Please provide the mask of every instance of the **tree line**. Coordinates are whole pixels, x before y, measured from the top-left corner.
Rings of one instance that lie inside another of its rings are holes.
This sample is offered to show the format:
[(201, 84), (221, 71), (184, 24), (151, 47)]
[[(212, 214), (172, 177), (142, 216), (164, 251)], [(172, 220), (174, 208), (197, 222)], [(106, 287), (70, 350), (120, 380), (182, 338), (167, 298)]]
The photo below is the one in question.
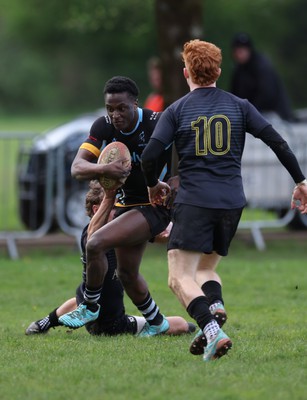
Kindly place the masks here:
[[(257, 0), (257, 2), (220, 0), (94, 0), (88, 1), (72, 0), (45, 2), (37, 0), (2, 0), (2, 10), (0, 20), (0, 48), (1, 52), (0, 75), (0, 113), (44, 113), (85, 111), (101, 107), (103, 103), (103, 87), (106, 80), (115, 75), (126, 75), (136, 80), (141, 90), (140, 103), (144, 100), (150, 89), (147, 77), (146, 62), (152, 56), (163, 56), (163, 49), (171, 56), (181, 49), (183, 42), (189, 35), (213, 42), (223, 50), (222, 75), (218, 83), (221, 88), (228, 90), (232, 64), (230, 49), (231, 39), (236, 32), (245, 31), (251, 35), (257, 48), (269, 56), (282, 77), (294, 107), (302, 108), (307, 106), (307, 82), (304, 78), (307, 62), (305, 43), (307, 36), (307, 11), (304, 0)], [(170, 90), (176, 96), (175, 90), (180, 78), (170, 69), (166, 74), (166, 79), (173, 80)], [(174, 64), (176, 71), (181, 69), (180, 58)]]

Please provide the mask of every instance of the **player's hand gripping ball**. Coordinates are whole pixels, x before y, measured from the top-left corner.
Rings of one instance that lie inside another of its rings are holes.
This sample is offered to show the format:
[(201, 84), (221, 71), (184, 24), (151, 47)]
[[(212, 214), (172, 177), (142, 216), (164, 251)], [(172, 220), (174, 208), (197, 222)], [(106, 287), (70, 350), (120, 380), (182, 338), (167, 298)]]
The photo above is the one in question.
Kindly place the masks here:
[[(97, 163), (102, 164), (108, 164), (114, 161), (120, 160), (122, 159), (123, 166), (126, 168), (131, 168), (131, 155), (126, 145), (120, 142), (115, 141), (107, 145), (102, 151), (97, 162)], [(105, 189), (110, 190), (120, 186), (125, 183), (128, 176), (119, 180), (117, 179), (109, 178), (105, 176), (101, 176), (99, 179), (101, 186)]]

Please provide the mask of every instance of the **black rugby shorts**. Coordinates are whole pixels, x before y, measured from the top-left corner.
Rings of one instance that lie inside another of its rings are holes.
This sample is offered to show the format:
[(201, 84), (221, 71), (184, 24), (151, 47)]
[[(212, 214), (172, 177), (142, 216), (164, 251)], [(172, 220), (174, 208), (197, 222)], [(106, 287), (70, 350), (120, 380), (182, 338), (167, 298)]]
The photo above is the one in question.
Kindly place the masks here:
[(211, 209), (182, 204), (176, 204), (173, 213), (173, 225), (167, 246), (168, 250), (175, 249), (188, 250), (210, 254), (214, 251), (222, 256), (226, 256), (231, 242), (235, 234), (242, 214), (243, 208), (229, 210), (221, 209)]
[(171, 219), (171, 215), (170, 210), (162, 206), (158, 206), (154, 207), (150, 205), (140, 205), (142, 206), (121, 207), (117, 207), (115, 212), (114, 217), (115, 218), (124, 213), (132, 209), (135, 209), (142, 213), (147, 222), (149, 226), (152, 237), (151, 242), (154, 238), (154, 237), (164, 231), (169, 224)]

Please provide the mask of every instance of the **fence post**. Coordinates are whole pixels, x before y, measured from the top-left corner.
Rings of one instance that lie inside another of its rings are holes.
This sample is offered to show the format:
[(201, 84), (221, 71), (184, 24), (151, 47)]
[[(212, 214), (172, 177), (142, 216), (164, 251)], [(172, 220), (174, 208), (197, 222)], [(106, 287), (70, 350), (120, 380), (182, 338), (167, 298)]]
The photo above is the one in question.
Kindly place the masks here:
[[(25, 229), (22, 223), (20, 215), (21, 201), (21, 191), (27, 188), (21, 188), (21, 177), (29, 177), (28, 187), (26, 181), (24, 185), (38, 193), (39, 178), (36, 171), (31, 171), (31, 167), (26, 158), (24, 165), (20, 159), (20, 152), (22, 148), (23, 156), (29, 156), (32, 152), (29, 150), (25, 151), (25, 143), (31, 145), (34, 135), (33, 133), (11, 132), (0, 132), (1, 156), (1, 163), (6, 166), (8, 170), (1, 168), (0, 180), (1, 196), (3, 199), (5, 193), (9, 193), (10, 199), (7, 201), (2, 201), (0, 228), (0, 240), (5, 240), (10, 258), (15, 259), (20, 258), (16, 241), (20, 239), (25, 240), (31, 240), (43, 237), (49, 231), (52, 221), (53, 213), (52, 200), (54, 181), (54, 158), (52, 154), (47, 152), (46, 157), (44, 183), (44, 191), (39, 193), (44, 198), (43, 211), (43, 219), (34, 230), (29, 230)], [(24, 191), (25, 198), (30, 201), (30, 205), (28, 211), (31, 219), (31, 196), (27, 197)], [(10, 220), (13, 216), (15, 223)], [(16, 162), (20, 162), (18, 166)]]

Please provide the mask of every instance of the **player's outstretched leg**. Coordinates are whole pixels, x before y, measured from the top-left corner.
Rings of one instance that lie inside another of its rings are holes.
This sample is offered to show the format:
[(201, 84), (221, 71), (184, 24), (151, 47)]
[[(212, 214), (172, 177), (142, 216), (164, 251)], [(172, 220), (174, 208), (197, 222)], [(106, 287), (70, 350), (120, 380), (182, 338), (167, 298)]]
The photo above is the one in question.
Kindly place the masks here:
[(97, 319), (99, 315), (100, 307), (99, 303), (98, 305), (97, 303), (97, 311), (92, 311), (89, 309), (87, 304), (83, 303), (81, 303), (74, 311), (70, 312), (59, 317), (59, 322), (64, 325), (71, 328), (76, 329), (81, 327), (88, 323)]
[(45, 328), (44, 325), (40, 325), (45, 321), (41, 320), (37, 320), (39, 321), (32, 322), (28, 327), (25, 332), (26, 335), (42, 334), (46, 334), (48, 332), (49, 328)]
[(150, 325), (147, 321), (145, 324), (143, 328), (137, 336), (140, 337), (148, 337), (157, 335), (161, 334), (166, 333), (170, 326), (169, 323), (165, 317), (163, 315), (163, 319), (160, 325)]
[[(190, 346), (189, 350), (191, 354), (196, 355), (203, 355), (204, 353), (204, 349), (207, 345), (207, 340), (205, 335), (201, 329), (200, 329), (195, 336)], [(224, 307), (222, 303), (213, 303), (209, 308), (211, 312), (218, 324), (219, 324), (220, 328), (224, 325), (227, 320), (227, 315)]]
[(30, 335), (45, 334), (49, 331), (50, 328), (53, 328), (60, 325), (58, 319), (57, 315), (57, 311), (58, 307), (52, 311), (45, 317), (36, 321), (32, 322), (28, 327), (25, 332), (26, 335)]

